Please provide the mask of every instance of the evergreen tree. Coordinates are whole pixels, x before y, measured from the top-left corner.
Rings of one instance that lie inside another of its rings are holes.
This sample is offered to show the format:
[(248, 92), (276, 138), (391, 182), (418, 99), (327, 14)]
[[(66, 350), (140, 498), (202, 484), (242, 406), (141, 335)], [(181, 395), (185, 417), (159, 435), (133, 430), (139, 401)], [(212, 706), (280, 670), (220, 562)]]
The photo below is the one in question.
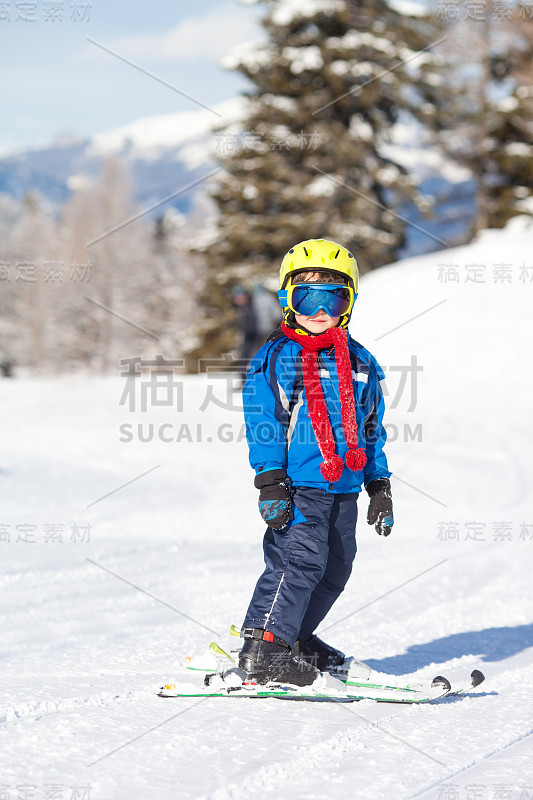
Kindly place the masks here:
[(517, 30), (505, 59), (493, 62), (493, 70), (501, 81), (506, 80), (510, 88), (508, 95), (496, 104), (497, 113), (492, 116), (489, 132), (488, 168), (491, 178), (487, 191), (488, 219), (489, 227), (503, 227), (513, 215), (526, 213), (533, 216), (533, 30), (522, 23)]
[(451, 24), (448, 33), (448, 82), (453, 91), (454, 101), (445, 122), (441, 140), (448, 155), (470, 170), (476, 182), (476, 205), (475, 232), (491, 227), (502, 227), (514, 214), (533, 213), (530, 198), (533, 187), (533, 129), (531, 123), (533, 116), (533, 30), (516, 15), (509, 19), (495, 20), (486, 9), (480, 19)]
[(363, 272), (391, 261), (404, 241), (404, 223), (393, 211), (401, 201), (414, 195), (412, 180), (399, 165), (384, 156), (380, 147), (401, 112), (428, 125), (437, 122), (436, 94), (442, 81), (432, 49), (441, 35), (435, 18), (403, 16), (381, 0), (256, 0), (266, 8), (263, 23), (268, 38), (232, 52), (225, 63), (248, 77), (253, 87), (246, 97), (246, 117), (240, 137), (235, 139), (229, 153), (220, 153), (224, 134), (218, 135), (218, 154), (225, 170), (212, 194), (219, 210), (218, 226), (212, 242), (205, 248), (208, 284), (203, 300), (207, 315), (202, 327), (202, 342), (195, 355), (215, 355), (232, 350), (235, 340), (229, 291), (233, 282), (254, 282), (273, 274), (284, 253), (296, 242), (306, 238), (329, 237), (352, 249)]

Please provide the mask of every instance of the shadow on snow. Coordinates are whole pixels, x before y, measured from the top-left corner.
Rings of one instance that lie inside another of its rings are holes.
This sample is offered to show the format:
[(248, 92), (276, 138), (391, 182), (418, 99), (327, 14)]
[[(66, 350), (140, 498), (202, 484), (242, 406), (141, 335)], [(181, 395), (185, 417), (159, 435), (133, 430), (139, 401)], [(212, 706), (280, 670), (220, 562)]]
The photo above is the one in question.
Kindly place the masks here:
[(533, 646), (533, 623), (510, 627), (496, 627), (449, 635), (424, 644), (413, 645), (403, 654), (380, 659), (365, 659), (365, 662), (375, 670), (397, 674), (408, 674), (434, 663), (441, 663), (464, 656), (473, 655), (485, 663), (501, 661)]

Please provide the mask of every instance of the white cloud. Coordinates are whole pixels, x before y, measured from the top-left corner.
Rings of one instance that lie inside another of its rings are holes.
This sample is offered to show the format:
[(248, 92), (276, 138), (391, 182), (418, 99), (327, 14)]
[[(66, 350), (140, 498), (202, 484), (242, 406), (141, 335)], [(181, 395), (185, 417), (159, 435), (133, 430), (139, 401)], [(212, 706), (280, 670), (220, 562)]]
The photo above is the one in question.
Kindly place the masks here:
[(250, 11), (237, 6), (232, 2), (227, 2), (200, 16), (187, 18), (168, 31), (153, 34), (121, 36), (107, 45), (125, 57), (146, 59), (152, 61), (175, 61), (188, 60), (197, 58), (215, 60), (226, 54), (232, 47), (257, 36), (261, 30), (257, 16)]

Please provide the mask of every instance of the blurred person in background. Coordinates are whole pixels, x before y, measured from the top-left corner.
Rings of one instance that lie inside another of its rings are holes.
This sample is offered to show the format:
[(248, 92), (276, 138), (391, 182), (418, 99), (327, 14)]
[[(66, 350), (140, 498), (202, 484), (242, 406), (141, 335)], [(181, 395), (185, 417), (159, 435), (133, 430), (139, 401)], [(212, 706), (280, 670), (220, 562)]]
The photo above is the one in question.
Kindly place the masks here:
[(245, 377), (252, 357), (260, 348), (274, 329), (281, 323), (281, 310), (277, 299), (261, 283), (257, 283), (251, 292), (241, 285), (235, 285), (232, 290), (232, 301), (238, 310), (238, 323), (241, 334), (241, 342), (239, 356), (239, 369), (241, 377), (240, 388), (244, 385)]

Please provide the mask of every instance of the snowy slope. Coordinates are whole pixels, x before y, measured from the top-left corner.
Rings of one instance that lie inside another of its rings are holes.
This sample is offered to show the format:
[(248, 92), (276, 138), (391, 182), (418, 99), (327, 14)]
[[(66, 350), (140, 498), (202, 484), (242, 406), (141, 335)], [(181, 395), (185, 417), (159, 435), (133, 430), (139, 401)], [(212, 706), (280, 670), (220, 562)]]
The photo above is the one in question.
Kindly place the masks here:
[[(418, 707), (396, 707), (365, 702), (346, 706), (268, 701), (162, 700), (154, 695), (163, 680), (178, 675), (183, 657), (214, 639), (229, 645), (228, 624), (239, 624), (261, 566), (261, 531), (244, 441), (237, 441), (242, 419), (237, 400), (219, 375), (183, 378), (183, 411), (167, 405), (132, 411), (119, 403), (126, 386), (123, 378), (18, 379), (0, 382), (3, 426), (0, 464), (2, 557), (0, 747), (3, 761), (0, 783), (4, 797), (20, 797), (20, 787), (32, 787), (34, 797), (83, 798), (314, 798), (427, 798), (455, 800), (533, 797), (532, 743), (533, 627), (530, 569), (533, 546), (531, 383), (527, 362), (533, 343), (530, 315), (533, 283), (522, 280), (522, 264), (533, 278), (533, 229), (518, 218), (504, 231), (487, 231), (472, 245), (394, 264), (362, 279), (351, 333), (374, 352), (387, 371), (389, 443), (397, 522), (391, 538), (381, 539), (364, 523), (365, 499), (361, 500), (357, 560), (349, 586), (322, 627), (326, 639), (383, 671), (462, 677), (478, 666), (488, 676), (482, 692)], [(414, 356), (421, 367), (416, 387), (399, 392), (401, 377)], [(466, 282), (466, 276), (485, 266), (486, 283)], [(149, 439), (152, 424), (154, 441), (120, 441), (132, 430)]]

